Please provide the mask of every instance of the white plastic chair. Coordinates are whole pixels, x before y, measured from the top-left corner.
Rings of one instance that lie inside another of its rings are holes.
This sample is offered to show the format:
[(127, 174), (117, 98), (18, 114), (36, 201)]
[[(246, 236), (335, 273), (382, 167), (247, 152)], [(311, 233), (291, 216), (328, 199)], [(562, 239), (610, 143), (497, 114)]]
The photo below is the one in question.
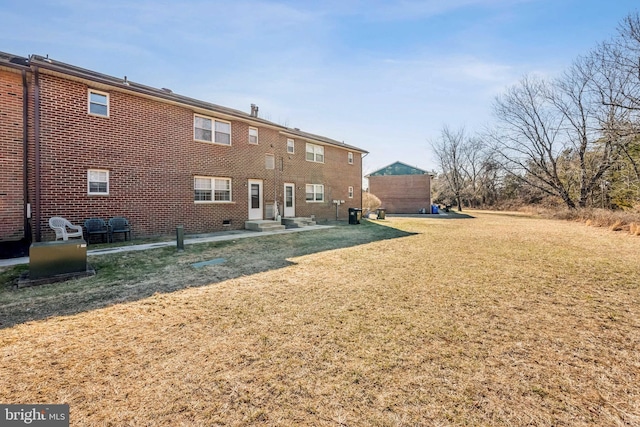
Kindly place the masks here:
[[(56, 240), (62, 239), (67, 241), (70, 237), (73, 238), (78, 237), (83, 238), (83, 231), (82, 226), (78, 226), (72, 225), (69, 221), (64, 218), (60, 217), (51, 217), (49, 220), (49, 226), (55, 231), (56, 235)], [(75, 230), (77, 231), (69, 231), (66, 229)]]

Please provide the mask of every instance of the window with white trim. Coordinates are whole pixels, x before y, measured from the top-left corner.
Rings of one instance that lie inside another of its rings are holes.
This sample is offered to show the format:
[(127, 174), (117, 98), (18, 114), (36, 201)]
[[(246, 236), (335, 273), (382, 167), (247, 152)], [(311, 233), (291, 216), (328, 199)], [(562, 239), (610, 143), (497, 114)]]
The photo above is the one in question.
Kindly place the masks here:
[(349, 164), (353, 164), (354, 162), (354, 156), (352, 152), (348, 152), (348, 162)]
[(324, 185), (318, 184), (306, 184), (306, 202), (324, 202)]
[(348, 189), (348, 198), (353, 198), (354, 196), (354, 188), (353, 186), (349, 186)]
[(249, 143), (252, 144), (258, 144), (258, 129), (253, 127), (249, 127)]
[(231, 124), (232, 123), (194, 114), (194, 139), (198, 141), (209, 142), (226, 145), (231, 145)]
[(307, 143), (306, 146), (306, 160), (313, 162), (324, 163), (324, 148), (323, 146)]
[(98, 116), (105, 117), (109, 117), (109, 94), (105, 92), (95, 91), (97, 90), (88, 89), (88, 114)]
[(294, 154), (295, 150), (295, 144), (294, 139), (287, 139), (287, 153), (292, 154)]
[(194, 177), (194, 202), (231, 202), (231, 178), (202, 177)]
[(109, 195), (109, 170), (89, 169), (87, 172), (87, 193), (90, 195)]

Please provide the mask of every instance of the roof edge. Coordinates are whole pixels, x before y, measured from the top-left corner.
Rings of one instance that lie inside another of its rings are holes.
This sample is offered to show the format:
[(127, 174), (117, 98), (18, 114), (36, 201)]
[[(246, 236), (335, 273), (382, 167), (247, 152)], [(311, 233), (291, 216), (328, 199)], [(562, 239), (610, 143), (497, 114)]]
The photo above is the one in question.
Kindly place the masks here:
[(23, 70), (29, 70), (29, 58), (23, 57), (0, 51), (0, 66), (16, 69)]
[[(161, 99), (169, 102), (173, 102), (230, 116), (246, 122), (258, 124), (278, 129), (282, 132), (288, 132), (304, 138), (308, 138), (313, 140), (342, 148), (346, 148), (363, 153), (368, 153), (367, 151), (326, 137), (289, 128), (267, 120), (259, 118), (238, 110), (177, 94), (165, 89), (159, 89), (130, 81), (125, 78), (118, 78), (62, 62), (38, 55), (32, 55), (29, 60), (25, 58), (28, 65), (34, 66), (53, 72), (118, 88), (120, 90), (133, 92)], [(0, 64), (2, 58), (0, 55)]]
[[(398, 161), (396, 161), (376, 170), (364, 176), (365, 178), (369, 178), (371, 176), (396, 176), (417, 175), (431, 175), (428, 171), (422, 169), (415, 166), (412, 166), (406, 163)], [(396, 165), (401, 165), (408, 168), (423, 172), (420, 174), (415, 174), (393, 175), (373, 175), (393, 166)]]

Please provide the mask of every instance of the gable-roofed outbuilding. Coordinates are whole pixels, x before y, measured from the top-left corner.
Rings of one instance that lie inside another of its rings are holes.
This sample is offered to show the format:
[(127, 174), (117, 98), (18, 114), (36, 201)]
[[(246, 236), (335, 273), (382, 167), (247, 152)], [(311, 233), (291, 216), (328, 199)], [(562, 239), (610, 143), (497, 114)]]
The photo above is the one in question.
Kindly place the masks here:
[(424, 170), (407, 164), (402, 162), (397, 161), (376, 171), (366, 176), (387, 176), (392, 175), (396, 176), (401, 175), (419, 175), (428, 174), (428, 172)]
[(395, 162), (365, 176), (369, 181), (369, 191), (380, 199), (382, 203), (381, 207), (385, 209), (387, 213), (400, 213), (404, 214), (411, 213), (417, 213), (421, 211), (430, 212), (431, 200), (431, 175), (426, 171), (399, 161)]

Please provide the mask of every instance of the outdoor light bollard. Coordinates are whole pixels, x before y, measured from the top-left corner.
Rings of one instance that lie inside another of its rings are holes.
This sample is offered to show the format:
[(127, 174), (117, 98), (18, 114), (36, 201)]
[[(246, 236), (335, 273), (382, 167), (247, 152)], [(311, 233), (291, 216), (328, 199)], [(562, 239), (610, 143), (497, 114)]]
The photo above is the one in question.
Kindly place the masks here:
[(184, 249), (184, 227), (181, 225), (176, 227), (177, 243), (177, 250), (179, 251), (183, 251)]

